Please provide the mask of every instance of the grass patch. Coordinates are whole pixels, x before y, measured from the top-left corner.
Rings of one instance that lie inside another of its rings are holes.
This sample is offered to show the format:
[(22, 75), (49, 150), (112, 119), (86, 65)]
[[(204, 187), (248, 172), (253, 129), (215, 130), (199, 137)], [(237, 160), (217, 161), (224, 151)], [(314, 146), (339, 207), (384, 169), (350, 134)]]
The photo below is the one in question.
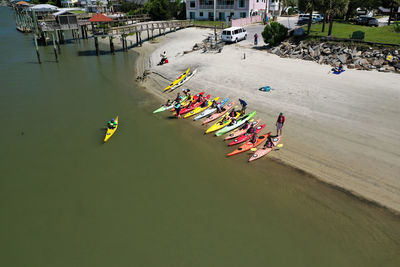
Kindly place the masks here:
[[(215, 21), (199, 20), (195, 20), (194, 23), (195, 26), (203, 26), (212, 27), (217, 26), (217, 28), (226, 28), (225, 22), (221, 21)], [(230, 21), (228, 27), (230, 27), (230, 23), (231, 25)]]
[[(400, 44), (400, 33), (394, 32), (394, 25), (378, 27), (373, 27), (357, 25), (345, 23), (334, 22), (333, 26), (332, 35), (333, 37), (342, 38), (351, 38), (353, 32), (358, 31), (362, 31), (365, 33), (365, 37), (364, 41), (373, 42), (385, 43), (392, 44)], [(327, 23), (324, 34), (321, 32), (322, 28), (322, 24), (313, 24), (311, 28), (310, 35), (311, 38), (316, 37), (326, 37), (328, 33), (329, 26)], [(307, 32), (307, 26), (303, 27)]]
[(70, 13), (81, 14), (85, 14), (86, 12), (82, 10), (74, 10), (69, 12), (72, 12)]

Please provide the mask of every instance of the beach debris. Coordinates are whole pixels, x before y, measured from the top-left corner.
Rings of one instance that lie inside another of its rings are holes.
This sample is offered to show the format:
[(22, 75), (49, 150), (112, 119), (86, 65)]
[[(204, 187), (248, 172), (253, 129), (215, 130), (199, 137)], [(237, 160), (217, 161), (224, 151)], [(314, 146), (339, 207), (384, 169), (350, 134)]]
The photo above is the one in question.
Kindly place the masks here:
[(149, 70), (145, 70), (142, 75), (137, 76), (136, 79), (137, 82), (143, 82), (147, 77), (150, 73), (150, 72)]
[(284, 42), (278, 46), (270, 48), (268, 51), (273, 54), (282, 57), (312, 61), (337, 67), (341, 64), (346, 65), (351, 69), (366, 70), (377, 70), (387, 72), (395, 72), (400, 73), (400, 51), (395, 49), (385, 48), (379, 49), (368, 47), (363, 47), (359, 48), (354, 45), (350, 46), (327, 43), (307, 43), (303, 41), (298, 43)]

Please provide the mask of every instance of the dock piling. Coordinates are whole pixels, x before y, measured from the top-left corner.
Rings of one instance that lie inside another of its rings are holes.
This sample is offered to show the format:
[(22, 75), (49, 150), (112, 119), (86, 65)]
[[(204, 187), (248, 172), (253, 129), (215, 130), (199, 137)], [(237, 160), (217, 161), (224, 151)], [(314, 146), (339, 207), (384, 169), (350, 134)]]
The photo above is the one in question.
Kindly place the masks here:
[(55, 59), (58, 64), (58, 57), (57, 53), (56, 42), (54, 33), (52, 33), (53, 48), (54, 49)]
[(37, 35), (35, 33), (34, 35), (34, 40), (36, 52), (39, 64), (41, 64), (40, 54), (39, 51), (37, 39)]
[(95, 45), (96, 55), (99, 56), (99, 51), (98, 38), (96, 35), (94, 38)]
[(115, 54), (114, 50), (113, 37), (111, 36), (109, 37), (110, 45), (110, 52), (114, 55)]

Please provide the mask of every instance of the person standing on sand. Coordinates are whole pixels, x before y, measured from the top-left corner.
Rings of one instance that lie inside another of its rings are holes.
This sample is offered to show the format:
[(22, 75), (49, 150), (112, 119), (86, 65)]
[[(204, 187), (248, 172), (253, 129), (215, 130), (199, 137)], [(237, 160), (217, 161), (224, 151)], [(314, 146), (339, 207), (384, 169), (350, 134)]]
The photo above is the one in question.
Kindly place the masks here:
[(242, 107), (241, 112), (240, 110), (241, 115), (244, 115), (246, 110), (247, 104), (244, 100), (240, 99), (239, 100), (239, 101)]
[(285, 122), (285, 116), (283, 116), (283, 113), (280, 113), (277, 120), (276, 124), (277, 130), (277, 136), (283, 135), (282, 134), (282, 129)]
[(176, 113), (177, 118), (181, 118), (180, 112), (181, 110), (181, 106), (180, 102), (176, 102), (174, 106)]
[(258, 43), (258, 35), (256, 32), (254, 35), (254, 45), (257, 45)]

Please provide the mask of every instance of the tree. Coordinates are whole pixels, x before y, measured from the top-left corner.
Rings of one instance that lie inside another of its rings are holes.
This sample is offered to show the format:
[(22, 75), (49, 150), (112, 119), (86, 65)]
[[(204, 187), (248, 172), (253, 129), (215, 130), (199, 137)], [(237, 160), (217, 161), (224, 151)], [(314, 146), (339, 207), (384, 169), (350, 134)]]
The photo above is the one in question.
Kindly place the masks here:
[(145, 8), (150, 16), (153, 20), (166, 20), (171, 18), (172, 17), (170, 7), (171, 2), (168, 0), (150, 0), (147, 4), (146, 2)]
[(357, 8), (361, 8), (369, 10), (377, 9), (378, 7), (382, 5), (383, 1), (381, 0), (350, 0), (348, 6), (346, 14), (346, 20), (348, 20), (356, 15), (356, 12)]
[(314, 4), (315, 6), (317, 2), (317, 0), (300, 0), (298, 1), (299, 9), (302, 11), (306, 13), (307, 12), (309, 12), (309, 18), (307, 30), (307, 34), (309, 35), (310, 33), (312, 21), (312, 16), (314, 8)]
[(344, 15), (346, 13), (349, 2), (349, 0), (328, 0), (329, 2), (328, 12), (329, 18), (329, 27), (328, 36), (331, 36), (332, 34), (333, 22), (333, 17), (340, 16)]
[(102, 10), (103, 2), (101, 1), (97, 1), (96, 4), (98, 8), (99, 11), (99, 9)]
[(390, 25), (390, 24), (393, 19), (395, 11), (399, 9), (400, 1), (400, 0), (392, 0), (390, 6), (390, 15), (388, 21), (388, 25)]
[(271, 45), (276, 45), (283, 41), (287, 36), (288, 30), (286, 27), (281, 24), (277, 22), (271, 22), (270, 24), (266, 25), (262, 33), (262, 37), (263, 37), (265, 43), (269, 43)]

